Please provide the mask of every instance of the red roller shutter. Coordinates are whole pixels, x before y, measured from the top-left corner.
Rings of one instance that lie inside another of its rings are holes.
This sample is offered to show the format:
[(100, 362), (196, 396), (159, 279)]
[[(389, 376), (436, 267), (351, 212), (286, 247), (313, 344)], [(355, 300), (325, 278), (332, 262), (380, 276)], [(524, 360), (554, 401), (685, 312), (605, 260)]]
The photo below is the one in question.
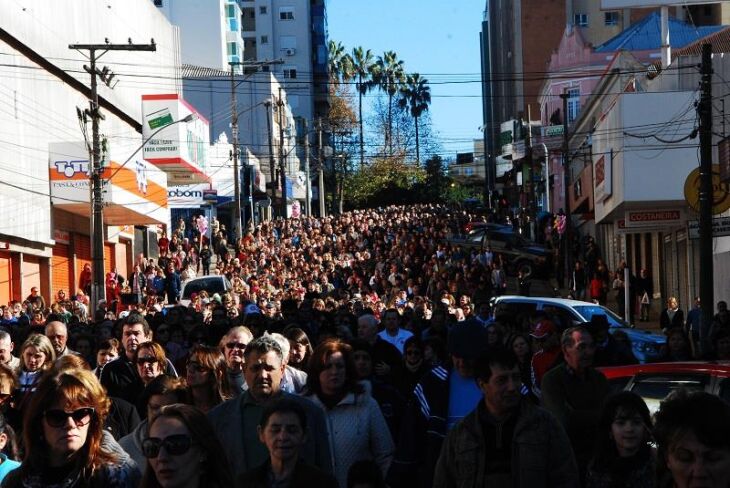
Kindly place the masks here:
[(90, 240), (88, 236), (78, 234), (74, 234), (74, 246), (76, 265), (75, 264), (76, 275), (73, 280), (75, 291), (79, 288), (80, 275), (86, 264), (91, 265), (91, 249)]
[(7, 305), (10, 301), (12, 297), (12, 283), (11, 279), (12, 275), (11, 268), (11, 258), (9, 253), (0, 252), (0, 305)]
[(52, 260), (51, 281), (52, 287), (51, 296), (55, 297), (59, 290), (64, 290), (69, 297), (74, 291), (73, 279), (71, 275), (71, 271), (70, 250), (69, 245), (57, 243), (53, 248)]
[(115, 244), (108, 244), (104, 243), (104, 261), (105, 275), (109, 272), (114, 270), (116, 257), (115, 256)]

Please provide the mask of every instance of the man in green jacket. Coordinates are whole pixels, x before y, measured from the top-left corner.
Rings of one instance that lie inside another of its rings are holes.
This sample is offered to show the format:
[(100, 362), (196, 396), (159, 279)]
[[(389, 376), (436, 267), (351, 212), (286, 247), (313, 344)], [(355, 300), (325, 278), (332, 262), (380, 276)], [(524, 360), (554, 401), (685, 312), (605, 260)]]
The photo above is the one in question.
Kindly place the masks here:
[(494, 349), (476, 362), (476, 380), (484, 398), (476, 408), (450, 431), (443, 446), (436, 468), (433, 488), (465, 487), (579, 487), (578, 472), (567, 435), (555, 418), (547, 411), (533, 405), (521, 395), (521, 376), (517, 360), (513, 352), (503, 349)]

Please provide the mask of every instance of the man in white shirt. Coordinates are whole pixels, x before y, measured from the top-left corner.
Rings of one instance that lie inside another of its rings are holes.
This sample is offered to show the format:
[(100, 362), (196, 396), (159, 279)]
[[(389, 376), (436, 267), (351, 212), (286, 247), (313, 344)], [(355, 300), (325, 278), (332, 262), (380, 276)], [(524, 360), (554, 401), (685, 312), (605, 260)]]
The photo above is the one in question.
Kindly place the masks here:
[(396, 309), (388, 309), (383, 313), (382, 322), (384, 326), (384, 330), (378, 333), (379, 337), (395, 346), (403, 356), (404, 350), (404, 345), (407, 339), (413, 336), (412, 332), (400, 328), (400, 315)]
[(10, 334), (4, 330), (0, 330), (0, 362), (15, 370), (19, 367), (20, 362), (18, 357), (14, 356), (12, 353), (14, 346)]

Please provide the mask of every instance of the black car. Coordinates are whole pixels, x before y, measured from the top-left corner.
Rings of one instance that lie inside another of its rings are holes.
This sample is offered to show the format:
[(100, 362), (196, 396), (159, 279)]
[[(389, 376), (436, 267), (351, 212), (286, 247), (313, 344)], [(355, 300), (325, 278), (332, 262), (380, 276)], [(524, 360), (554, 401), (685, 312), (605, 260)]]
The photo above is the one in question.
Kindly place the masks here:
[(453, 246), (458, 245), (467, 250), (475, 249), (480, 250), (490, 248), (496, 254), (502, 255), (506, 273), (515, 275), (521, 270), (526, 277), (544, 276), (551, 268), (551, 253), (545, 247), (525, 239), (508, 227), (493, 227), (480, 227), (473, 229), (466, 237), (452, 238), (447, 241)]

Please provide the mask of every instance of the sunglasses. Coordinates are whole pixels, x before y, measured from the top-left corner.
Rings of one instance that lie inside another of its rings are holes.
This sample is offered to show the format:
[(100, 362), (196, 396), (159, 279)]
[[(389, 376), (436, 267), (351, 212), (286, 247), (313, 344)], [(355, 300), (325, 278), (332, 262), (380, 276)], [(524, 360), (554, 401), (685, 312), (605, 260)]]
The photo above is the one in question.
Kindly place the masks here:
[(158, 438), (150, 438), (144, 439), (141, 446), (143, 455), (147, 458), (157, 458), (162, 447), (164, 446), (167, 453), (174, 456), (178, 456), (187, 453), (193, 444), (193, 440), (190, 436), (182, 434), (175, 434), (162, 439)]
[(42, 414), (50, 427), (59, 428), (66, 426), (69, 418), (72, 419), (76, 427), (81, 427), (87, 425), (91, 420), (95, 412), (94, 408), (88, 407), (76, 409), (72, 412), (66, 412), (65, 410), (57, 409), (51, 409), (47, 410)]
[(136, 360), (137, 364), (141, 366), (147, 364), (154, 364), (158, 362), (156, 358), (152, 357), (141, 357)]
[(226, 344), (226, 348), (232, 349), (237, 348), (241, 350), (245, 350), (247, 346), (247, 344), (234, 342), (230, 342)]
[(205, 372), (209, 371), (207, 370), (209, 369), (195, 362), (191, 362), (186, 365), (186, 369), (191, 372), (195, 372), (200, 373)]

